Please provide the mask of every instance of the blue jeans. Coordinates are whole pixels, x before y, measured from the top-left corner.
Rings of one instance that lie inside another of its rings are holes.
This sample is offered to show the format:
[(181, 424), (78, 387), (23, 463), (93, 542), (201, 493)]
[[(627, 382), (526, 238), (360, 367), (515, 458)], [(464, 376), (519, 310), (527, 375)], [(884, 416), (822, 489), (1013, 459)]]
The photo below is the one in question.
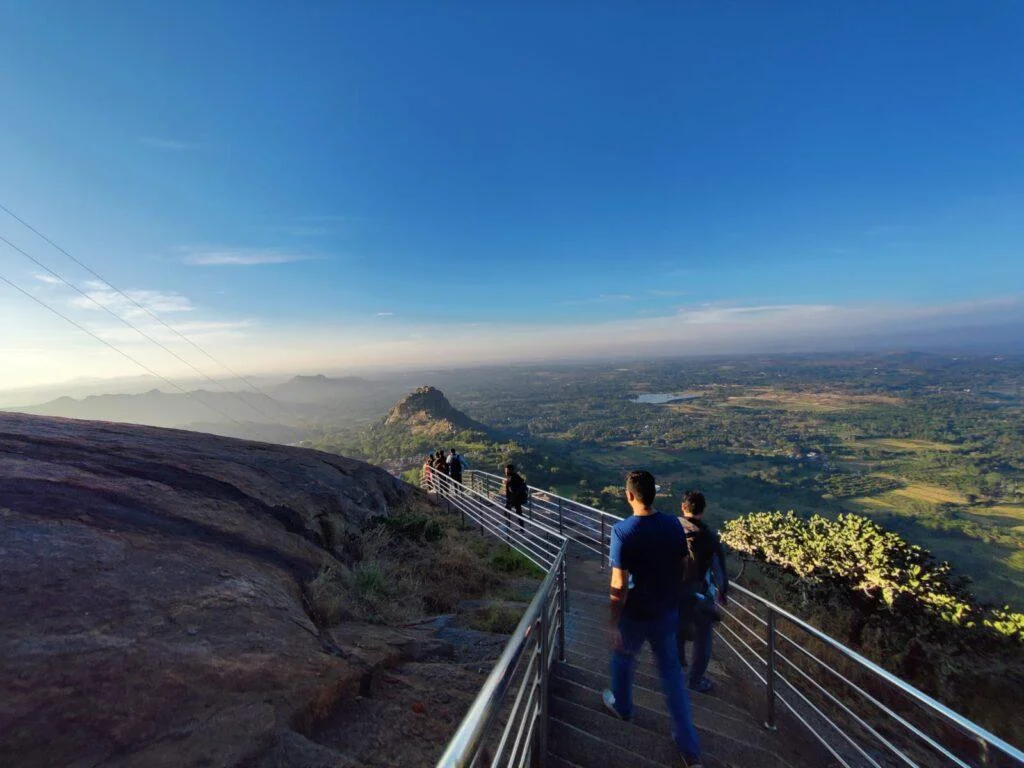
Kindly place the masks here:
[(682, 665), (686, 667), (686, 657), (685, 646), (687, 634), (692, 632), (693, 648), (693, 656), (689, 676), (689, 686), (695, 686), (705, 676), (711, 654), (713, 623), (709, 614), (696, 608), (696, 604), (691, 600), (682, 602), (680, 613), (678, 636), (678, 654)]
[(624, 649), (613, 651), (611, 657), (612, 692), (615, 697), (616, 707), (620, 714), (628, 718), (633, 715), (632, 685), (636, 659), (645, 641), (649, 642), (657, 664), (663, 690), (674, 725), (674, 736), (677, 747), (684, 755), (692, 757), (701, 754), (698, 739), (693, 723), (689, 696), (684, 685), (677, 649), (676, 634), (679, 614), (673, 609), (657, 619), (641, 621), (622, 617), (619, 623)]

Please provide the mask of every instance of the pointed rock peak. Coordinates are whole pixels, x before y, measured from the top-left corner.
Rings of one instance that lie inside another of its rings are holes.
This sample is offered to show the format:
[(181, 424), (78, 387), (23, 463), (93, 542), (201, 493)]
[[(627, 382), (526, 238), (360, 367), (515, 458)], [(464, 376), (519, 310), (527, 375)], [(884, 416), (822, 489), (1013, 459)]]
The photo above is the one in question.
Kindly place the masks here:
[(454, 407), (440, 390), (432, 386), (421, 386), (400, 400), (390, 411), (385, 419), (385, 425), (394, 425), (421, 426), (431, 424), (444, 424), (450, 432), (459, 429), (482, 429), (480, 425)]

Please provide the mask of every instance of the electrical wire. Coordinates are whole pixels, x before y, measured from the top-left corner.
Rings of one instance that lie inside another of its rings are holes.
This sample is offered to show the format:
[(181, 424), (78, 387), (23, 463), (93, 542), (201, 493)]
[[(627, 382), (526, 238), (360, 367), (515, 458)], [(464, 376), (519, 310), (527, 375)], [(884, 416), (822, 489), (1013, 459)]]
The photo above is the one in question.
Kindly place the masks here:
[(149, 374), (161, 380), (173, 388), (221, 416), (242, 429), (247, 430), (246, 426), (214, 406), (200, 399), (171, 380), (160, 374), (131, 355), (48, 304), (11, 280), (0, 274), (0, 282), (5, 283), (36, 303), (124, 357)]

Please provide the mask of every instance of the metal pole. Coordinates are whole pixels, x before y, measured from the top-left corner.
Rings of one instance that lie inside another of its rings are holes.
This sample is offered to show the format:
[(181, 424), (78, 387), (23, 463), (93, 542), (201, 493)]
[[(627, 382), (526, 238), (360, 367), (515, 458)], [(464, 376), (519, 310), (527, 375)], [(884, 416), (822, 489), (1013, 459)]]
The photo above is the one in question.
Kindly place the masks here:
[(558, 497), (558, 529), (560, 535), (564, 535), (563, 524), (563, 512), (562, 501), (560, 497)]
[(979, 746), (979, 750), (980, 764), (983, 768), (987, 768), (992, 765), (990, 758), (990, 754), (987, 742), (980, 738), (977, 738), (977, 742)]
[(600, 570), (604, 571), (606, 567), (605, 546), (605, 521), (604, 514), (600, 516), (601, 523), (600, 544), (599, 543), (600, 557)]
[(548, 735), (548, 693), (549, 669), (546, 663), (549, 654), (548, 619), (548, 611), (546, 603), (541, 606), (541, 614), (539, 618), (539, 636), (537, 640), (537, 649), (540, 655), (538, 666), (536, 684), (540, 688), (539, 705), (539, 719), (532, 763), (535, 768), (545, 768), (546, 764)]
[(775, 713), (775, 664), (776, 616), (774, 610), (769, 607), (767, 618), (766, 695), (766, 716), (765, 727), (770, 730), (776, 730)]
[(559, 592), (559, 609), (560, 615), (559, 638), (559, 661), (565, 662), (566, 658), (567, 589), (566, 568), (565, 557), (563, 557), (560, 563), (559, 582), (558, 588)]

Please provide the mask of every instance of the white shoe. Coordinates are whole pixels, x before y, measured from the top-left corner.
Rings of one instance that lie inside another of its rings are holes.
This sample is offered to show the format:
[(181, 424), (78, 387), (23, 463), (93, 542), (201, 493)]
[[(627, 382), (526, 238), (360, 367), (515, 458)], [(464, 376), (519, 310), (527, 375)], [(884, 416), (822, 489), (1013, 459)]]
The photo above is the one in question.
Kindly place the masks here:
[(617, 718), (627, 722), (631, 721), (631, 717), (624, 716), (617, 708), (614, 693), (609, 689), (605, 689), (602, 694), (602, 700), (606, 709)]

